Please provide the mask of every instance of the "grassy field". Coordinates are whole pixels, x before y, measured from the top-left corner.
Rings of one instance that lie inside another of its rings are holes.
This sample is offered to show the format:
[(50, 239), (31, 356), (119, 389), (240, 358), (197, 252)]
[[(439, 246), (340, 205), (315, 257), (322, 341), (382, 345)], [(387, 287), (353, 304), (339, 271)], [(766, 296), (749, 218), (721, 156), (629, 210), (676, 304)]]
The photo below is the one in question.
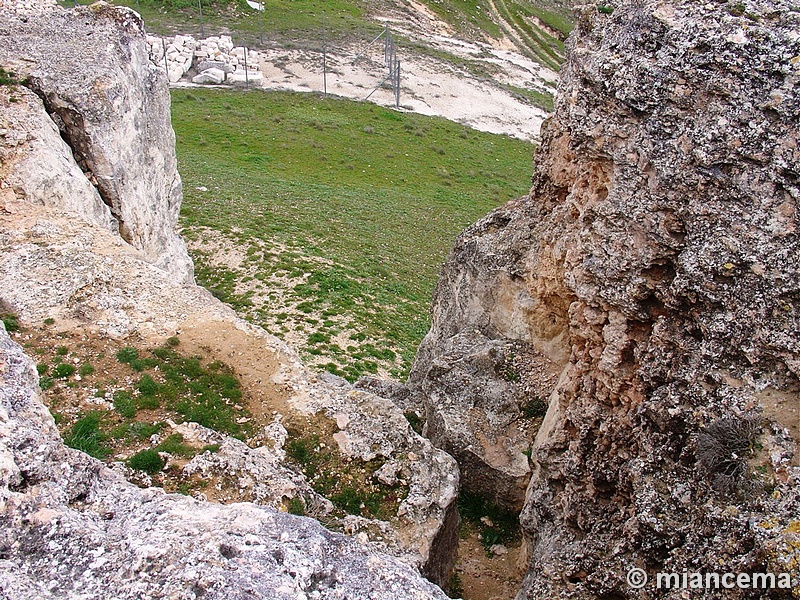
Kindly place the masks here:
[(459, 231), (496, 206), (528, 192), (533, 146), (517, 139), (477, 132), (446, 120), (392, 111), (374, 105), (302, 94), (207, 90), (173, 90), (173, 112), (180, 170), (184, 181), (182, 224), (196, 263), (198, 280), (247, 318), (296, 345), (310, 362), (352, 380), (360, 375), (379, 372), (401, 378), (408, 372), (416, 347), (428, 328), (428, 307), (440, 265)]

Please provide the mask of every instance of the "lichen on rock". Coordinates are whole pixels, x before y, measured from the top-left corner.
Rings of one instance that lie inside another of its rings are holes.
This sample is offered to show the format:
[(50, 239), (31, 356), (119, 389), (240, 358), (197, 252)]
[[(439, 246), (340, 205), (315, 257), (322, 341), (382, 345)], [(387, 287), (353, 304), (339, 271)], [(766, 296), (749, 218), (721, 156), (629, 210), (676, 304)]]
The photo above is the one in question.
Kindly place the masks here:
[[(552, 118), (545, 124), (530, 196), (505, 205), (463, 233), (445, 265), (434, 303), (432, 328), (422, 347), (409, 384), (426, 404), (429, 428), (444, 433), (436, 440), (460, 459), (484, 428), (472, 429), (471, 411), (491, 412), (439, 374), (465, 361), (471, 364), (468, 378), (487, 390), (481, 400), (495, 396), (494, 387), (506, 385), (493, 362), (472, 360), (478, 350), (520, 341), (548, 358), (561, 371), (549, 394), (549, 409), (532, 445), (531, 475), (521, 519), (531, 565), (519, 598), (680, 597), (681, 591), (632, 590), (624, 576), (634, 565), (649, 571), (750, 572), (784, 568), (800, 583), (796, 555), (787, 536), (800, 503), (800, 469), (797, 458), (800, 387), (798, 200), (800, 92), (800, 13), (787, 2), (699, 3), (677, 0), (666, 2), (621, 2), (600, 11), (594, 4), (580, 7)], [(709, 461), (709, 438), (728, 440), (722, 429), (742, 435)], [(493, 477), (492, 464), (461, 465)], [(775, 521), (771, 529), (755, 525)]]

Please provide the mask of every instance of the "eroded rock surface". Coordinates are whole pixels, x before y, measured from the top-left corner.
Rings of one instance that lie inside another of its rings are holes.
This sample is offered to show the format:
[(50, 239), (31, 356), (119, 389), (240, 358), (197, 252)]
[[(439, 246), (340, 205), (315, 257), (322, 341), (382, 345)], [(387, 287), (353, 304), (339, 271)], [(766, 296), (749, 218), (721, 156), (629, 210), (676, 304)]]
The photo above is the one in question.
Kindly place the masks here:
[[(550, 360), (561, 371), (549, 397), (549, 410), (532, 446), (531, 477), (521, 518), (530, 556), (530, 570), (518, 598), (681, 598), (686, 590), (631, 589), (624, 577), (633, 566), (656, 572), (786, 572), (792, 575), (795, 596), (800, 584), (800, 475), (796, 445), (800, 435), (800, 310), (799, 235), (800, 13), (787, 2), (700, 3), (648, 1), (582, 9), (573, 35), (553, 118), (545, 127), (530, 196), (495, 211), (461, 236), (444, 269), (433, 310), (434, 324), (417, 361), (410, 384), (426, 403), (429, 425), (443, 447), (479, 456), (489, 477), (495, 468), (475, 448), (474, 410), (491, 415), (498, 389), (509, 388), (493, 360), (477, 361), (476, 356), (519, 340)], [(509, 419), (519, 402), (513, 392), (504, 392)], [(724, 597), (752, 597), (737, 589)], [(777, 589), (761, 597), (793, 593)], [(466, 391), (451, 383), (458, 376)]]
[[(74, 159), (110, 210), (122, 238), (140, 250), (152, 262), (185, 282), (193, 282), (193, 267), (182, 241), (175, 231), (182, 195), (170, 118), (170, 99), (165, 74), (150, 63), (142, 22), (135, 12), (98, 3), (88, 7), (29, 11), (22, 15), (0, 6), (0, 64), (16, 73), (37, 95), (74, 155)], [(75, 199), (53, 196), (46, 201), (72, 211), (89, 200), (78, 200), (87, 193), (82, 183), (74, 192)], [(17, 166), (3, 165), (16, 173), (9, 182), (27, 180), (28, 160)], [(109, 219), (95, 210), (86, 217)], [(62, 173), (53, 171), (50, 178), (59, 179)], [(86, 43), (95, 38), (104, 43)], [(37, 116), (42, 109), (31, 108)]]
[(330, 533), (312, 519), (297, 517), (251, 504), (217, 505), (130, 484), (95, 460), (63, 445), (50, 414), (40, 401), (35, 365), (0, 327), (0, 543), (4, 552), (0, 565), (0, 596), (22, 600), (80, 597), (151, 598), (263, 598), (267, 599), (336, 598), (388, 600), (398, 598), (421, 600), (447, 598), (438, 588), (422, 579), (414, 569), (388, 556), (375, 553), (352, 538)]
[[(63, 447), (51, 420), (35, 394), (36, 380), (26, 365), (18, 383), (2, 383), (3, 393), (27, 397), (23, 416), (11, 411), (0, 443), (7, 444), (7, 475), (0, 537), (4, 540), (1, 591), (17, 598), (104, 596), (123, 597), (218, 597), (225, 596), (352, 598), (440, 598), (442, 593), (419, 575), (446, 585), (456, 552), (458, 471), (453, 459), (411, 430), (400, 409), (389, 401), (334, 379), (319, 379), (304, 368), (294, 350), (246, 321), (191, 281), (191, 263), (174, 228), (181, 200), (166, 80), (148, 61), (140, 20), (131, 11), (100, 4), (68, 11), (43, 3), (34, 10), (8, 12), (0, 4), (0, 64), (15, 71), (26, 83), (0, 86), (0, 149), (3, 159), (0, 190), (0, 306), (30, 325), (54, 318), (60, 331), (161, 343), (169, 336), (180, 335), (182, 346), (226, 363), (248, 388), (259, 411), (284, 418), (319, 415), (335, 428), (328, 445), (353, 462), (371, 454), (385, 463), (372, 476), (393, 485), (401, 480), (406, 492), (383, 522), (349, 516), (329, 523), (355, 535), (355, 541), (325, 531), (316, 524), (248, 504), (226, 507), (134, 488), (97, 462)], [(331, 508), (296, 466), (288, 464), (282, 446), (286, 433), (273, 421), (263, 433), (275, 443), (259, 449), (186, 423), (170, 427), (199, 445), (219, 444), (219, 452), (200, 455), (184, 467), (186, 475), (230, 482), (234, 498), (285, 510), (289, 501), (300, 499), (307, 514), (326, 515)], [(345, 573), (344, 561), (355, 561), (350, 576)], [(17, 434), (28, 440), (17, 448)], [(7, 344), (11, 356), (20, 349)]]

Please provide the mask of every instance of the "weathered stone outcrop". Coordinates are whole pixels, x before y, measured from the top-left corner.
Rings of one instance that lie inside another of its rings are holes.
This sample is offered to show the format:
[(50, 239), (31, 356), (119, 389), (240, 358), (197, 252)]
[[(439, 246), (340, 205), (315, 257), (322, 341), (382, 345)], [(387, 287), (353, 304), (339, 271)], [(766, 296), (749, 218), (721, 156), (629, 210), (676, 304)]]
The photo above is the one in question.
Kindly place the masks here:
[[(800, 437), (800, 328), (799, 217), (800, 13), (787, 2), (699, 3), (678, 0), (634, 2), (580, 9), (553, 116), (544, 129), (531, 194), (492, 213), (461, 236), (443, 271), (433, 310), (434, 323), (416, 363), (410, 385), (426, 404), (430, 431), (460, 460), (466, 452), (483, 459), (485, 477), (496, 477), (496, 468), (474, 442), (486, 429), (474, 429), (475, 412), (492, 415), (499, 390), (510, 387), (489, 352), (519, 341), (546, 358), (561, 372), (549, 395), (549, 410), (532, 446), (531, 477), (521, 518), (530, 557), (530, 570), (518, 598), (681, 598), (686, 590), (657, 590), (651, 576), (658, 572), (788, 572), (794, 577), (794, 595), (800, 587), (800, 476), (796, 445)], [(652, 582), (638, 591), (626, 585), (625, 575), (633, 566), (646, 570)], [(512, 389), (504, 415), (511, 420), (519, 402)], [(724, 597), (755, 597), (737, 589)], [(778, 596), (791, 592), (775, 589), (758, 597)]]
[[(140, 20), (131, 11), (100, 4), (74, 10), (51, 8), (14, 14), (0, 10), (0, 63), (26, 82), (0, 86), (0, 176), (0, 307), (15, 312), (23, 324), (34, 325), (52, 317), (63, 332), (80, 330), (84, 337), (134, 337), (155, 344), (180, 334), (181, 343), (227, 363), (249, 388), (260, 410), (287, 419), (319, 416), (332, 429), (325, 443), (351, 462), (379, 458), (383, 466), (365, 475), (407, 491), (385, 521), (348, 517), (327, 521), (356, 536), (356, 542), (326, 532), (311, 522), (272, 513), (299, 497), (308, 515), (325, 515), (331, 508), (298, 469), (284, 461), (285, 432), (277, 419), (258, 435), (273, 442), (258, 449), (188, 423), (169, 426), (199, 446), (216, 442), (219, 452), (201, 454), (184, 467), (185, 475), (234, 482), (230, 499), (264, 504), (223, 507), (133, 487), (97, 462), (65, 448), (38, 397), (29, 367), (0, 384), (3, 393), (28, 398), (20, 414), (15, 399), (0, 444), (6, 444), (8, 463), (0, 536), (3, 542), (0, 589), (13, 597), (170, 596), (244, 597), (250, 591), (259, 597), (441, 598), (441, 591), (421, 579), (420, 572), (436, 583), (447, 584), (456, 553), (458, 470), (453, 459), (412, 431), (400, 410), (391, 402), (335, 379), (318, 378), (303, 367), (294, 351), (264, 331), (237, 318), (234, 312), (191, 281), (191, 263), (174, 228), (181, 200), (165, 76), (148, 62)], [(17, 365), (18, 347), (5, 345)], [(355, 561), (349, 572), (341, 563)], [(113, 471), (127, 471), (119, 462)]]
[(0, 576), (0, 596), (22, 600), (80, 597), (152, 598), (262, 598), (294, 600), (298, 598), (409, 599), (443, 599), (447, 596), (401, 561), (376, 553), (352, 538), (328, 532), (312, 519), (297, 517), (251, 504), (221, 506), (131, 485), (88, 455), (64, 447), (51, 416), (40, 400), (35, 365), (0, 327)]
[[(142, 22), (135, 12), (98, 3), (89, 7), (70, 10), (33, 11), (21, 16), (4, 9), (0, 27), (0, 65), (15, 72), (38, 96), (80, 166), (115, 219), (120, 235), (156, 265), (169, 271), (183, 281), (192, 282), (193, 267), (182, 241), (175, 231), (182, 194), (174, 147), (174, 133), (171, 126), (169, 94), (164, 74), (150, 63)], [(46, 201), (71, 211), (89, 201), (83, 184), (75, 187), (74, 198), (55, 195)], [(23, 160), (19, 166), (3, 165), (12, 182), (29, 180), (26, 169), (31, 162)], [(104, 224), (108, 217), (93, 210), (85, 216)], [(52, 180), (67, 182), (58, 170), (50, 174)], [(31, 107), (33, 114), (40, 115), (41, 108)], [(86, 43), (94, 38), (104, 43)], [(34, 102), (26, 97), (25, 104)]]

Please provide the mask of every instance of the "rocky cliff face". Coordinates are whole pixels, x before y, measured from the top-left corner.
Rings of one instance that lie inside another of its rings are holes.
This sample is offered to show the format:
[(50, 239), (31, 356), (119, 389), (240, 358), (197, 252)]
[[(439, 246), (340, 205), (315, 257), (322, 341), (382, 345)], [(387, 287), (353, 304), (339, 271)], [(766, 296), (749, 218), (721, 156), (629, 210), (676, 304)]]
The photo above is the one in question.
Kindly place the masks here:
[[(17, 345), (0, 331), (0, 597), (27, 598), (115, 597), (410, 598), (445, 598), (441, 590), (421, 577), (446, 586), (455, 558), (459, 520), (455, 505), (459, 472), (452, 458), (415, 433), (394, 403), (335, 378), (319, 378), (305, 369), (294, 351), (264, 331), (237, 318), (233, 311), (192, 283), (192, 264), (175, 229), (181, 199), (165, 75), (148, 63), (141, 21), (133, 12), (100, 3), (68, 11), (43, 1), (0, 3), (0, 66), (15, 72), (18, 82), (0, 87), (0, 310), (15, 312), (23, 324), (36, 327), (49, 318), (63, 335), (79, 332), (83, 342), (112, 338), (155, 344), (180, 334), (181, 343), (225, 364), (254, 391), (260, 418), (271, 415), (251, 446), (191, 423), (172, 423), (169, 428), (200, 445), (216, 444), (219, 452), (200, 454), (183, 467), (183, 474), (209, 481), (232, 480), (234, 506), (223, 506), (131, 486), (117, 472), (128, 473), (121, 460), (108, 467), (63, 445), (38, 389), (36, 371)], [(319, 447), (336, 448), (345, 466), (382, 463), (364, 476), (404, 491), (386, 520), (330, 515), (331, 505), (286, 458), (283, 418), (324, 422)], [(349, 536), (330, 533), (314, 521), (281, 514), (292, 500)], [(78, 406), (77, 411), (100, 410), (113, 419), (111, 402)]]
[[(530, 479), (521, 518), (530, 556), (530, 570), (519, 598), (612, 598), (683, 597), (681, 590), (632, 589), (625, 582), (626, 571), (637, 566), (652, 575), (660, 571), (790, 571), (798, 587), (800, 477), (795, 445), (800, 437), (800, 308), (799, 237), (800, 13), (787, 2), (700, 3), (647, 1), (583, 8), (570, 44), (554, 115), (544, 129), (530, 196), (495, 211), (461, 235), (444, 268), (433, 306), (433, 326), (422, 347), (409, 384), (425, 405), (432, 438), (459, 458), (464, 478), (523, 481), (523, 469), (513, 470), (526, 443), (531, 445)], [(534, 440), (526, 439), (518, 417), (522, 401), (533, 392), (549, 397), (548, 413)], [(509, 381), (503, 366), (504, 348), (523, 345), (540, 366)], [(492, 420), (515, 430), (515, 441), (503, 444)]]
[[(142, 22), (132, 11), (119, 10), (100, 3), (73, 11), (27, 9), (16, 14), (9, 5), (0, 24), (0, 64), (17, 75), (40, 99), (26, 93), (12, 109), (2, 127), (7, 131), (26, 132), (36, 140), (31, 151), (24, 151), (21, 144), (4, 142), (3, 178), (18, 194), (39, 202), (76, 212), (104, 226), (112, 225), (126, 241), (141, 251), (152, 262), (186, 282), (193, 282), (193, 268), (183, 243), (175, 231), (181, 198), (181, 182), (177, 169), (166, 76), (150, 63)], [(104, 43), (87, 43), (87, 39), (103, 39)], [(90, 181), (94, 190), (85, 189)], [(75, 173), (81, 169), (87, 177)]]

